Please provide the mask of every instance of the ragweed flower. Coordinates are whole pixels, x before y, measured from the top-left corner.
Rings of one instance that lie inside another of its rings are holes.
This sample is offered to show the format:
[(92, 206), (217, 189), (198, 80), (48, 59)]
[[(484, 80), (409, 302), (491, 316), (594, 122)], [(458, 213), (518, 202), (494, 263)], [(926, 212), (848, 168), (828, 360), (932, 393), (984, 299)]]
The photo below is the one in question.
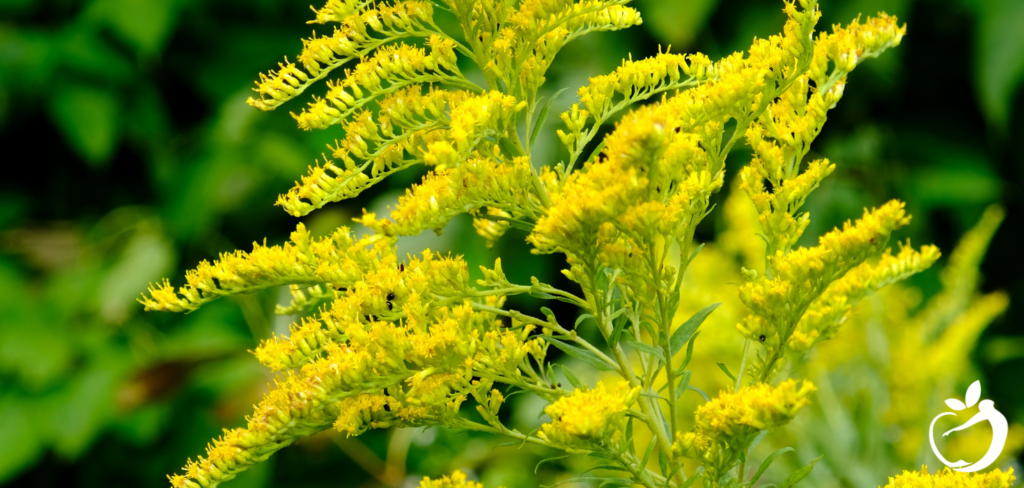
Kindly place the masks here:
[(933, 474), (929, 474), (926, 467), (922, 467), (921, 471), (905, 471), (901, 474), (889, 478), (889, 482), (884, 488), (1010, 488), (1015, 478), (1012, 468), (1005, 472), (997, 469), (986, 473), (964, 473), (953, 471), (947, 468)]
[(619, 440), (626, 427), (626, 410), (638, 399), (639, 387), (631, 388), (626, 382), (620, 382), (612, 387), (606, 387), (604, 383), (598, 382), (597, 387), (591, 390), (578, 390), (572, 395), (562, 398), (545, 408), (545, 413), (553, 420), (541, 426), (540, 437), (558, 445), (569, 446), (586, 446), (606, 444)]

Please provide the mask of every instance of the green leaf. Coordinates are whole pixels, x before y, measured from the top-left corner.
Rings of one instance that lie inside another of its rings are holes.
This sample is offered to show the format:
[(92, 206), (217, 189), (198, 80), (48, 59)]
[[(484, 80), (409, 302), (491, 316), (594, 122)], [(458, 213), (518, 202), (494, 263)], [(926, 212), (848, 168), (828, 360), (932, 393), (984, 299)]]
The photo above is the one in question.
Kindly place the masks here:
[(611, 371), (615, 369), (592, 352), (575, 346), (570, 345), (554, 337), (546, 335), (539, 336), (570, 356), (585, 362), (593, 367), (603, 371)]
[(120, 104), (115, 94), (107, 90), (83, 86), (66, 86), (55, 91), (51, 98), (50, 111), (55, 123), (71, 148), (91, 166), (105, 166), (114, 154), (120, 134)]
[(977, 65), (976, 74), (981, 106), (990, 122), (1004, 128), (1009, 124), (1015, 94), (1019, 89), (1024, 78), (1024, 3), (1019, 0), (991, 0), (979, 3), (980, 17), (976, 31), (975, 49)]
[(537, 463), (535, 467), (534, 474), (537, 474), (539, 468), (543, 463), (553, 461), (564, 459), (570, 457), (569, 453), (566, 455), (560, 456), (543, 459)]
[(688, 389), (691, 376), (691, 371), (686, 371), (681, 375), (678, 386), (675, 391), (676, 399), (678, 399), (681, 394)]
[(532, 132), (530, 136), (529, 143), (530, 147), (532, 147), (540, 133), (540, 132), (546, 121), (551, 106), (559, 96), (570, 87), (565, 87), (558, 91), (550, 98), (546, 101), (540, 111), (532, 129)]
[(629, 321), (629, 318), (625, 314), (626, 309), (623, 308), (618, 310), (610, 317), (613, 321), (614, 328), (609, 340), (609, 344), (613, 348), (617, 345), (619, 340)]
[(628, 472), (628, 469), (624, 468), (620, 466), (608, 465), (599, 465), (589, 468), (579, 474), (581, 475), (597, 470), (623, 471)]
[(593, 315), (592, 315), (588, 313), (584, 313), (579, 316), (576, 320), (574, 326), (574, 328), (578, 328), (583, 321), (589, 318), (593, 318)]
[[(679, 488), (689, 488), (700, 478), (704, 471), (704, 467), (702, 466), (697, 468), (697, 469), (686, 481), (681, 484)], [(670, 479), (676, 473), (673, 470), (672, 476), (669, 476)]]
[(514, 144), (511, 140), (506, 137), (500, 137), (498, 140), (498, 145), (500, 149), (503, 156), (510, 159), (522, 155), (520, 148)]
[(601, 153), (605, 147), (606, 141), (602, 139), (602, 141), (595, 148), (591, 153), (586, 162), (590, 162), (597, 158)]
[(717, 363), (718, 367), (735, 383), (736, 379), (734, 375), (730, 372), (727, 366), (723, 363)]
[(552, 485), (541, 485), (542, 488), (553, 488), (566, 483), (581, 483), (591, 481), (609, 481), (616, 482), (625, 481), (620, 478), (608, 477), (596, 477), (581, 476), (567, 479), (558, 482)]
[(555, 316), (552, 310), (546, 306), (542, 306), (541, 308), (540, 306), (540, 310), (545, 317), (553, 317)]
[(791, 488), (808, 475), (819, 460), (822, 459), (823, 455), (811, 461), (808, 465), (801, 468), (789, 475), (778, 488)]
[(635, 444), (633, 441), (633, 420), (634, 420), (631, 416), (627, 421), (627, 425), (625, 435), (625, 441), (629, 448), (631, 452), (635, 455)]
[(691, 385), (686, 388), (690, 390), (694, 391), (702, 396), (705, 400), (706, 401), (710, 401), (710, 398), (708, 394), (699, 388)]
[[(764, 473), (776, 458), (787, 452), (794, 451), (793, 447), (785, 447), (777, 450), (772, 453), (764, 460), (755, 474), (749, 481), (749, 485), (752, 486)], [(761, 432), (767, 432), (766, 430)]]
[(689, 46), (705, 25), (708, 18), (715, 10), (718, 0), (689, 0), (683, 1), (639, 0), (638, 8), (643, 16), (645, 25), (650, 33), (661, 43), (672, 46), (674, 51)]
[(657, 337), (657, 332), (654, 327), (650, 320), (641, 320), (640, 324), (643, 329), (648, 332), (651, 337)]
[(644, 343), (637, 340), (628, 331), (623, 334), (622, 342), (637, 351), (652, 355), (662, 361), (666, 361), (664, 355), (661, 351), (650, 345)]
[(563, 374), (572, 386), (577, 389), (582, 388), (584, 385), (568, 367), (560, 364)]
[(695, 259), (697, 255), (701, 252), (705, 245), (704, 243), (701, 243), (691, 254), (687, 261), (688, 265)]
[(764, 430), (758, 434), (747, 449), (748, 456), (763, 440), (770, 431)]
[(648, 443), (648, 446), (644, 456), (640, 464), (640, 470), (646, 469), (647, 464), (654, 449), (656, 445), (655, 439), (651, 439)]
[(708, 306), (695, 314), (677, 328), (670, 338), (670, 350), (671, 356), (675, 355), (683, 345), (687, 343), (693, 335), (697, 329), (707, 317), (712, 312), (722, 304), (719, 302)]
[(0, 483), (4, 483), (23, 470), (33, 465), (44, 453), (45, 447), (41, 433), (37, 431), (31, 417), (33, 406), (14, 396), (7, 396), (0, 399), (0, 439), (4, 439), (0, 444)]
[(599, 487), (610, 486), (630, 486), (634, 484), (632, 480), (628, 479), (620, 478), (612, 478), (610, 477), (605, 479), (605, 481), (600, 484)]
[(668, 463), (667, 459), (663, 450), (659, 450), (658, 453), (659, 466), (661, 473), (668, 473)]
[(99, 0), (90, 4), (89, 15), (101, 17), (120, 38), (142, 55), (154, 56), (162, 50), (177, 20), (176, 4), (181, 3), (174, 0)]
[(692, 336), (688, 342), (685, 356), (684, 360), (679, 369), (680, 372), (686, 368), (690, 362), (692, 358), (693, 350), (696, 338), (698, 337), (700, 332), (698, 331)]

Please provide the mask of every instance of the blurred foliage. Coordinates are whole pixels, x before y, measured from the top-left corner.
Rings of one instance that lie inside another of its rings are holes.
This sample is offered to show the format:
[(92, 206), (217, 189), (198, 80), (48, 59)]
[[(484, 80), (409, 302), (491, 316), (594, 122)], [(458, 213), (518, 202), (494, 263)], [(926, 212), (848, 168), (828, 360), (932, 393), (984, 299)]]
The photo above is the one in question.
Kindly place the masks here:
[[(286, 113), (259, 113), (243, 104), (256, 73), (274, 65), (280, 52), (295, 52), (310, 13), (304, 3), (267, 0), (1, 0), (0, 5), (0, 136), (10, 174), (0, 179), (0, 482), (5, 486), (166, 486), (163, 476), (225, 426), (236, 425), (271, 379), (245, 351), (287, 323), (270, 312), (282, 296), (272, 291), (210, 306), (186, 318), (141, 313), (135, 298), (150, 280), (170, 275), (264, 235), (284, 241), (295, 221), (270, 205), (339, 132), (300, 133)], [(858, 85), (835, 111), (815, 150), (837, 164), (837, 174), (812, 197), (813, 236), (891, 197), (905, 199), (916, 220), (902, 236), (949, 251), (989, 203), (1001, 202), (1008, 214), (982, 267), (981, 292), (1004, 290), (1011, 298), (1010, 309), (983, 334), (973, 355), (987, 393), (1011, 422), (1024, 422), (1024, 395), (1018, 376), (1024, 367), (1023, 276), (1019, 251), (1022, 230), (1024, 167), (1024, 3), (1017, 0), (822, 0), (825, 26), (884, 9), (906, 21), (910, 29), (902, 47), (854, 74)], [(415, 474), (436, 475), (459, 467), (477, 474), (488, 486), (533, 486), (588, 467), (585, 460), (569, 458), (535, 466), (546, 454), (537, 448), (501, 447), (470, 434), (435, 429), (404, 432), (375, 432), (348, 441), (327, 433), (299, 444), (234, 482), (234, 486), (331, 486), (344, 485), (403, 486)], [(631, 53), (636, 59), (671, 45), (673, 52), (699, 50), (716, 59), (774, 31), (784, 18), (776, 3), (753, 0), (635, 0), (646, 20), (643, 28), (587, 37), (565, 48), (547, 86), (581, 86), (588, 77), (610, 71)], [(467, 220), (456, 220), (441, 236), (423, 235), (402, 243), (409, 250), (425, 248), (466, 254), (471, 269), (501, 253), (510, 261), (509, 278), (523, 283), (531, 274), (551, 283), (560, 279), (546, 256), (511, 256), (501, 245), (525, 236), (512, 231), (492, 250), (484, 249)], [(345, 222), (362, 208), (383, 208), (420, 175), (410, 171), (353, 202), (320, 212), (306, 224), (321, 233)], [(513, 424), (526, 432), (540, 424), (539, 406), (518, 395)], [(940, 291), (937, 270), (912, 281), (925, 299)], [(557, 141), (543, 132), (537, 150), (555, 156)], [(715, 226), (709, 225), (698, 233), (705, 240), (715, 239)], [(851, 477), (843, 486), (876, 486)], [(561, 112), (572, 97), (564, 96), (552, 108)], [(914, 463), (888, 459), (900, 468), (915, 468)]]

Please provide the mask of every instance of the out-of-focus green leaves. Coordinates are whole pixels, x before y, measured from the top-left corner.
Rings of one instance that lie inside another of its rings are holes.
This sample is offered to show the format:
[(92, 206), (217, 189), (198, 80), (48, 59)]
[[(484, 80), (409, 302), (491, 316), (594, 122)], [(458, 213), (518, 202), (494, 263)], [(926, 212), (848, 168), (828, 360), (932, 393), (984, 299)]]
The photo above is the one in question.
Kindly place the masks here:
[(109, 91), (85, 86), (66, 86), (58, 89), (52, 94), (50, 110), (55, 121), (70, 146), (88, 163), (95, 166), (107, 163), (115, 150), (119, 135), (119, 104), (115, 94)]
[(705, 26), (708, 18), (718, 4), (718, 0), (686, 0), (674, 1), (652, 0), (639, 0), (636, 5), (643, 16), (644, 22), (648, 29), (660, 42), (673, 47), (678, 51), (689, 46)]
[(30, 414), (31, 404), (8, 394), (0, 396), (0, 439), (4, 439), (0, 444), (0, 483), (4, 483), (20, 470), (32, 463), (43, 454), (44, 444)]
[(125, 42), (135, 49), (142, 56), (153, 56), (161, 50), (172, 30), (177, 16), (177, 0), (94, 0), (86, 10), (85, 17), (94, 18), (107, 25)]
[(982, 107), (990, 121), (1004, 129), (1009, 120), (1010, 112), (1014, 97), (1024, 79), (1024, 2), (1017, 0), (984, 0), (977, 3), (979, 19), (975, 44), (976, 54), (978, 89)]
[(105, 320), (115, 324), (121, 323), (127, 318), (129, 306), (133, 306), (138, 294), (138, 289), (144, 289), (148, 284), (161, 278), (171, 270), (175, 251), (168, 240), (162, 235), (155, 233), (138, 233), (128, 244), (121, 258), (106, 275), (101, 283), (99, 291), (100, 313)]

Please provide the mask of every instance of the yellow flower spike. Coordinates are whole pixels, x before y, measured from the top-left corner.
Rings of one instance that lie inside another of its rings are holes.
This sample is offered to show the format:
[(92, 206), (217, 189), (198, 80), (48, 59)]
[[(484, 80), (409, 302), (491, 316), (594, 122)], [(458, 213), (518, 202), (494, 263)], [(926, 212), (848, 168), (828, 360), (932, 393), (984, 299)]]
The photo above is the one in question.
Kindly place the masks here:
[(789, 379), (777, 386), (761, 383), (745, 387), (737, 392), (724, 392), (696, 410), (694, 428), (690, 433), (680, 434), (673, 446), (675, 451), (688, 457), (702, 460), (710, 478), (715, 479), (734, 467), (741, 453), (745, 453), (750, 444), (760, 431), (776, 429), (790, 422), (802, 408), (810, 403), (809, 397), (816, 389), (810, 382), (804, 381), (798, 385), (795, 380)]
[(933, 474), (929, 474), (926, 466), (922, 466), (921, 471), (905, 471), (901, 474), (889, 478), (889, 482), (883, 488), (1010, 488), (1016, 479), (1011, 468), (1007, 471), (997, 469), (984, 473), (965, 473), (954, 471), (947, 467)]
[(799, 353), (805, 352), (818, 342), (832, 338), (840, 326), (846, 319), (855, 305), (866, 296), (890, 284), (907, 278), (928, 268), (936, 262), (941, 254), (936, 246), (923, 246), (920, 252), (913, 250), (908, 242), (906, 246), (901, 245), (901, 251), (895, 256), (886, 251), (877, 263), (866, 262), (851, 270), (846, 275), (832, 283), (828, 288), (808, 309), (798, 323), (792, 339), (788, 346)]
[[(172, 311), (194, 311), (204, 304), (224, 296), (250, 292), (284, 284), (304, 284), (310, 286), (325, 283), (344, 286), (355, 282), (391, 245), (388, 241), (375, 238), (368, 240), (354, 241), (347, 228), (341, 228), (332, 235), (313, 242), (300, 222), (290, 241), (281, 246), (267, 246), (254, 243), (253, 251), (247, 253), (239, 251), (223, 254), (212, 264), (205, 261), (187, 274), (187, 284), (176, 290), (166, 280), (161, 284), (150, 287), (150, 294), (139, 300), (147, 310)], [(320, 246), (326, 251), (315, 255), (309, 251), (311, 246)]]
[(531, 206), (523, 206), (523, 202), (529, 202), (533, 190), (531, 170), (527, 158), (519, 158), (508, 164), (502, 164), (489, 159), (477, 157), (463, 163), (455, 168), (436, 170), (427, 174), (421, 182), (407, 191), (390, 214), (391, 221), (365, 215), (359, 221), (383, 235), (416, 235), (426, 229), (441, 229), (456, 215), (484, 207), (492, 208), (490, 215), (500, 215), (492, 212), (507, 212), (512, 218), (523, 215), (536, 215), (536, 210)]
[(545, 408), (545, 413), (553, 419), (542, 426), (539, 434), (541, 438), (560, 445), (584, 447), (598, 445), (604, 445), (621, 440), (620, 437), (625, 430), (626, 419), (625, 412), (635, 401), (639, 393), (639, 387), (631, 388), (626, 382), (619, 382), (612, 386), (606, 386), (602, 381), (592, 390), (580, 389), (569, 396), (563, 397)]
[[(431, 34), (426, 24), (433, 16), (431, 2), (416, 0), (401, 1), (392, 6), (383, 5), (371, 8), (371, 1), (329, 0), (322, 10), (316, 10), (316, 23), (340, 22), (331, 36), (312, 37), (303, 41), (304, 48), (297, 58), (305, 72), (285, 60), (279, 71), (261, 75), (255, 90), (260, 94), (260, 98), (249, 98), (246, 103), (260, 110), (272, 110), (302, 93), (310, 86), (324, 77), (333, 70), (368, 54), (378, 47), (399, 39), (412, 36), (427, 37)], [(332, 119), (330, 113), (320, 112), (327, 117), (319, 122), (312, 116), (304, 122), (310, 127), (329, 124)], [(366, 26), (384, 37), (370, 36)], [(382, 18), (388, 19), (385, 25), (371, 20)], [(326, 105), (319, 106), (323, 110), (331, 112)]]
[(429, 477), (424, 477), (417, 488), (483, 488), (483, 485), (474, 481), (467, 481), (467, 477), (463, 472), (456, 470), (450, 475), (433, 480)]

